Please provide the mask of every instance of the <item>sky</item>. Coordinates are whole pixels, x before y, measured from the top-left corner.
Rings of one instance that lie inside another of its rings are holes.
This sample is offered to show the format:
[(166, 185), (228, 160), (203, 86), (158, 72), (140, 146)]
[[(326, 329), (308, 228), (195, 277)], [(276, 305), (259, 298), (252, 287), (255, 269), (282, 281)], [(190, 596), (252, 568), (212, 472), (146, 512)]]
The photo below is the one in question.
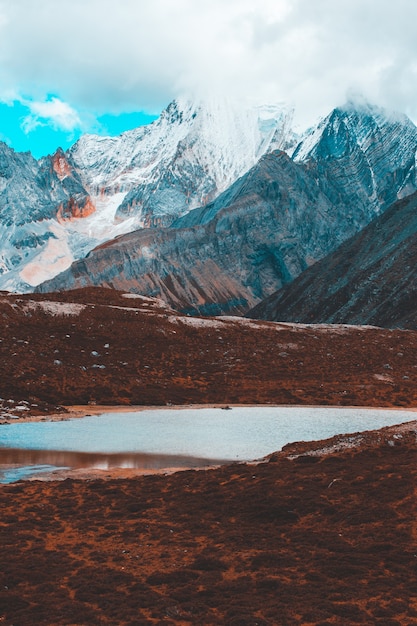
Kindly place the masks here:
[(406, 113), (417, 122), (417, 4), (411, 0), (232, 0), (35, 0), (0, 0), (0, 139), (20, 151), (30, 150), (37, 157), (54, 152), (59, 145), (66, 150), (83, 133), (116, 134), (154, 120), (175, 96), (202, 98), (214, 94), (266, 103), (283, 102), (294, 108), (297, 128), (302, 131), (355, 93), (374, 103)]

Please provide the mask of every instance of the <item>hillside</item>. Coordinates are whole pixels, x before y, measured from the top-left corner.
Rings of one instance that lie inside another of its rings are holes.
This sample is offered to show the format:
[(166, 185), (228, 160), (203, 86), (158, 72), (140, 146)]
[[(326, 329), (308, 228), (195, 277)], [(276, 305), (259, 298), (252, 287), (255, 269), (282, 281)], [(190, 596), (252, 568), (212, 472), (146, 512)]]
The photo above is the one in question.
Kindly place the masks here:
[(350, 324), (365, 323), (391, 328), (417, 328), (417, 299), (415, 273), (417, 258), (417, 193), (396, 203), (380, 216), (375, 219), (361, 232), (347, 241), (334, 252), (303, 273), (291, 284), (276, 292), (248, 313), (249, 317), (263, 319), (310, 323), (343, 323)]
[(64, 404), (123, 404), (152, 405), (200, 403), (245, 403), (359, 405), (382, 406), (415, 406), (417, 399), (417, 369), (415, 365), (417, 333), (409, 331), (391, 331), (374, 327), (322, 326), (258, 322), (240, 318), (194, 318), (181, 316), (160, 302), (104, 289), (89, 289), (59, 294), (2, 295), (0, 299), (0, 394), (7, 415), (7, 400), (37, 404), (47, 402), (54, 406)]

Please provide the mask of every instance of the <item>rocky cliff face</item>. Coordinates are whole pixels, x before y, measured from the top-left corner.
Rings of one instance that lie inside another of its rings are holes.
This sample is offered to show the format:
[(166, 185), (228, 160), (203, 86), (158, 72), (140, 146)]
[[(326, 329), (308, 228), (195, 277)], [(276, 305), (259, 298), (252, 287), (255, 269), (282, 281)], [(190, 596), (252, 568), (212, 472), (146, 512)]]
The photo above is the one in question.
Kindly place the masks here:
[(417, 264), (417, 193), (396, 203), (372, 222), (361, 232), (347, 241), (334, 252), (306, 271), (293, 282), (268, 298), (248, 313), (249, 317), (278, 321), (282, 320), (309, 323), (323, 323), (372, 324), (384, 327), (417, 328), (417, 293), (415, 281), (415, 268)]
[(347, 208), (354, 218), (355, 205), (369, 206), (371, 212), (376, 214), (384, 210), (398, 199), (410, 194), (417, 189), (416, 172), (417, 128), (405, 115), (391, 113), (367, 103), (355, 103), (349, 102), (343, 107), (337, 108), (314, 129), (305, 136), (293, 153), (293, 157), (296, 162), (307, 162), (314, 163), (319, 177), (324, 185), (326, 180), (332, 180), (344, 195)]
[(76, 219), (85, 218), (93, 214), (96, 210), (96, 208), (91, 199), (92, 198), (86, 197), (81, 203), (71, 196), (65, 204), (60, 204), (58, 208), (57, 217), (58, 222), (63, 223)]

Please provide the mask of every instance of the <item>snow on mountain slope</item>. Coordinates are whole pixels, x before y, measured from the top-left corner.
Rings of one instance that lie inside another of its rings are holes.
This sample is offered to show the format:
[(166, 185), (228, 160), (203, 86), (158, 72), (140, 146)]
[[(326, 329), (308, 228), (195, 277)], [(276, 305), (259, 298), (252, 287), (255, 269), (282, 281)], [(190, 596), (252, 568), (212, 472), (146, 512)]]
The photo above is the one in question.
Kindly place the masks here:
[(126, 132), (116, 138), (106, 138), (89, 135), (82, 137), (68, 153), (68, 159), (75, 167), (95, 203), (101, 198), (122, 194), (115, 216), (117, 222), (133, 216), (135, 227), (167, 225), (175, 218), (198, 206), (205, 205), (254, 165), (265, 152), (286, 147), (290, 141), (292, 112), (282, 106), (249, 107), (241, 103), (214, 99), (196, 103), (185, 100), (175, 100), (152, 125)]
[[(0, 144), (0, 289), (23, 290), (29, 288), (25, 278), (19, 274), (25, 267), (46, 250), (54, 247), (54, 242), (57, 238), (56, 230), (59, 226), (59, 221), (67, 219), (71, 215), (83, 216), (89, 214), (93, 210), (87, 194), (76, 174), (63, 170), (65, 163), (62, 151), (57, 151), (56, 155), (36, 161), (30, 153), (16, 153), (4, 143)], [(66, 262), (56, 264), (50, 261), (57, 256), (62, 257), (64, 251), (58, 250), (54, 253), (48, 252), (48, 271), (41, 274), (33, 284), (38, 284), (43, 278), (52, 276), (66, 268), (72, 261), (74, 257), (69, 254)]]

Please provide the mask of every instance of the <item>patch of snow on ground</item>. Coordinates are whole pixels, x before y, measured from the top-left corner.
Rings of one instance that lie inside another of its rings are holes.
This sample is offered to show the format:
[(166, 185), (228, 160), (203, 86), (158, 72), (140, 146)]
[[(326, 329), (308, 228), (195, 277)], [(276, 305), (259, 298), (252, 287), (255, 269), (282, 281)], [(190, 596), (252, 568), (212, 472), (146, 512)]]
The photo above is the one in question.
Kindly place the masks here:
[[(306, 451), (300, 454), (291, 454), (287, 455), (287, 459), (293, 460), (301, 456), (307, 456), (318, 457), (332, 454), (360, 446), (360, 445), (364, 440), (364, 435), (357, 435), (341, 437), (339, 441), (331, 445), (326, 445), (320, 448), (314, 450)], [(335, 479), (327, 486), (330, 487), (336, 481), (341, 479)]]
[(252, 328), (260, 328), (264, 329), (268, 327), (273, 327), (273, 323), (265, 321), (256, 320), (248, 318), (238, 317), (240, 316), (219, 316), (215, 318), (224, 322), (228, 322), (241, 325), (248, 326)]
[(353, 330), (366, 330), (370, 329), (381, 330), (380, 327), (369, 325), (359, 325), (337, 324), (310, 324), (291, 322), (276, 322), (275, 325), (276, 330), (292, 329), (295, 330), (316, 330), (320, 332), (338, 334), (347, 334)]
[(22, 308), (26, 312), (41, 310), (51, 315), (58, 316), (78, 316), (86, 307), (86, 305), (75, 303), (69, 303), (49, 301), (35, 301), (31, 300), (24, 303)]
[(373, 329), (380, 330), (380, 328), (376, 326), (368, 325), (359, 325), (337, 324), (318, 324), (316, 325), (306, 325), (311, 327), (312, 326), (320, 331), (327, 332), (332, 332), (340, 334), (344, 334), (348, 333), (352, 330), (362, 330)]
[(182, 323), (182, 324), (197, 328), (206, 328), (210, 327), (215, 328), (224, 328), (224, 322), (218, 319), (211, 319), (192, 317), (181, 317), (173, 316), (169, 318), (169, 321), (176, 323)]
[(170, 306), (166, 302), (161, 299), (157, 298), (153, 298), (138, 294), (132, 293), (124, 293), (121, 297), (128, 299), (140, 299), (144, 305), (149, 304), (150, 306), (154, 306), (158, 308), (163, 309), (172, 310)]
[(129, 311), (137, 313), (137, 312), (141, 312), (150, 313), (149, 309), (142, 309), (144, 308), (122, 306), (114, 305), (103, 305), (110, 309), (112, 309), (124, 311)]
[(375, 379), (383, 382), (392, 383), (394, 382), (394, 379), (392, 377), (392, 376), (385, 374), (374, 374), (373, 376)]

